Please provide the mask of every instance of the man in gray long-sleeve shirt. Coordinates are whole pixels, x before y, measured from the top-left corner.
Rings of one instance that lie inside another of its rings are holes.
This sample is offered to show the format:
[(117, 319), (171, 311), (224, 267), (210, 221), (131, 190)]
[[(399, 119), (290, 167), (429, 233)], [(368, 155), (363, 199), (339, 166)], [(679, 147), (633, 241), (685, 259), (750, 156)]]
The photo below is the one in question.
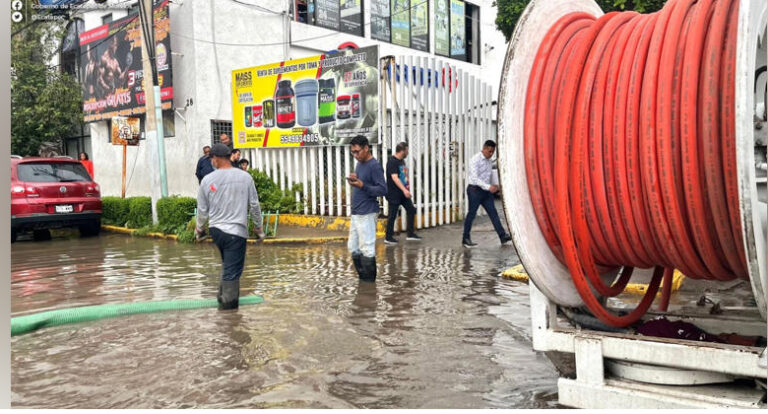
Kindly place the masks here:
[(200, 238), (204, 233), (204, 225), (208, 221), (211, 237), (219, 249), (222, 259), (222, 273), (218, 296), (219, 309), (237, 309), (239, 301), (239, 279), (243, 271), (248, 233), (248, 217), (252, 219), (255, 225), (254, 232), (262, 237), (262, 219), (258, 196), (252, 177), (247, 173), (237, 168), (233, 168), (229, 159), (231, 152), (225, 144), (216, 144), (211, 148), (212, 163), (217, 170), (203, 177), (198, 194), (197, 205), (196, 233)]
[(387, 195), (387, 188), (381, 165), (371, 154), (368, 140), (363, 136), (357, 136), (350, 141), (350, 151), (358, 162), (354, 173), (347, 178), (352, 188), (352, 211), (348, 247), (360, 279), (364, 281), (375, 281), (377, 273), (375, 255), (376, 221), (379, 211), (378, 197)]

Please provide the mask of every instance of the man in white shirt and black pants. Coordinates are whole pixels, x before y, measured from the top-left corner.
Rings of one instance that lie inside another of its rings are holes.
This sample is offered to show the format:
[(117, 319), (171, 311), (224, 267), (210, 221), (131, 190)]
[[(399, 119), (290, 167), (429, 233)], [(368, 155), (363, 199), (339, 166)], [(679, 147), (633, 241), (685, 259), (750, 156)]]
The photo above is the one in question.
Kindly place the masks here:
[(490, 184), (493, 171), (491, 159), (496, 149), (496, 143), (491, 140), (487, 140), (484, 144), (481, 152), (472, 157), (470, 163), (467, 192), (469, 205), (468, 213), (465, 218), (462, 244), (469, 249), (478, 245), (470, 239), (470, 233), (473, 221), (475, 219), (478, 208), (482, 205), (489, 216), (502, 244), (505, 245), (510, 243), (512, 239), (503, 227), (494, 204), (494, 194), (498, 192), (498, 186)]

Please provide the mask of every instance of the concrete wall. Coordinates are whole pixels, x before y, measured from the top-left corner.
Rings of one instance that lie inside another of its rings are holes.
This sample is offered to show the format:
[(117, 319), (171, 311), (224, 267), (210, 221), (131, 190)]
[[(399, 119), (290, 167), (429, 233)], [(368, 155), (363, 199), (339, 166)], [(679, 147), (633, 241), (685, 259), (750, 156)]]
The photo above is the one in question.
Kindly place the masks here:
[[(170, 4), (171, 24), (171, 40), (176, 130), (175, 137), (165, 139), (167, 173), (169, 194), (196, 195), (198, 185), (194, 171), (203, 146), (210, 144), (211, 120), (232, 120), (230, 87), (232, 70), (295, 58), (316, 55), (336, 48), (342, 43), (351, 41), (361, 46), (379, 44), (381, 55), (435, 56), (430, 54), (370, 39), (370, 7), (364, 6), (365, 37), (354, 36), (288, 20), (281, 12), (288, 9), (288, 0), (259, 0), (256, 4), (261, 8), (279, 12), (273, 13), (227, 0), (178, 0)], [(449, 59), (464, 70), (469, 71), (490, 84), (497, 94), (506, 41), (493, 24), (496, 10), (491, 0), (477, 0), (472, 3), (481, 7), (481, 66)], [(107, 122), (90, 123), (95, 176), (105, 195), (119, 195), (121, 190), (122, 148), (108, 144)], [(151, 195), (153, 167), (150, 142), (142, 141), (140, 147), (128, 148), (127, 179), (127, 196)], [(87, 30), (101, 25), (101, 16), (109, 12), (101, 10), (85, 13), (84, 18)], [(114, 19), (125, 15), (126, 11), (113, 10)], [(434, 50), (432, 21), (430, 27), (430, 47)], [(193, 99), (193, 105), (184, 108), (188, 98)], [(435, 8), (430, 5), (430, 16)]]

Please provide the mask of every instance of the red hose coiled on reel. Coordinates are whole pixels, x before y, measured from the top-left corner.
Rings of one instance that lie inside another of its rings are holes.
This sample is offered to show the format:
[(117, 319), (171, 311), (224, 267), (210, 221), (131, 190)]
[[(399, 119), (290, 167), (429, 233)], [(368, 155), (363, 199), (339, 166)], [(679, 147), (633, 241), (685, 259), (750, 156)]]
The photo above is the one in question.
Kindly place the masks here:
[[(679, 269), (689, 277), (713, 280), (748, 279), (738, 199), (735, 124), (735, 74), (739, 0), (669, 0), (660, 12), (645, 15), (632, 12), (607, 14), (597, 19), (587, 13), (571, 13), (561, 18), (545, 35), (533, 65), (527, 91), (524, 136), (526, 174), (537, 222), (552, 252), (568, 267), (579, 294), (592, 313), (608, 325), (622, 327), (636, 322), (650, 307), (663, 281), (661, 309), (667, 310), (674, 268)], [(601, 304), (597, 296), (615, 297), (625, 289), (634, 268), (656, 267), (649, 288), (638, 306), (626, 316), (615, 315)], [(600, 274), (622, 267), (619, 277), (610, 286), (602, 281)]]

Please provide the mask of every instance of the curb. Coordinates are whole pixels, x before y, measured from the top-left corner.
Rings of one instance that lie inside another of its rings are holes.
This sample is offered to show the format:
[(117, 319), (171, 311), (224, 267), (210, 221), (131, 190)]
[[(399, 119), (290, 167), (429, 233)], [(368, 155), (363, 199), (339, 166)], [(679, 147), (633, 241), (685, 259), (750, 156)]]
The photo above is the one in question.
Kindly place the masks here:
[[(505, 270), (501, 274), (501, 277), (527, 283), (529, 282), (529, 277), (522, 265), (521, 264)], [(643, 296), (647, 290), (648, 286), (647, 284), (631, 283), (625, 287), (624, 293), (628, 293), (634, 295)], [(672, 292), (676, 291), (680, 289), (685, 278), (685, 276), (679, 270), (675, 270), (674, 272), (672, 284)], [(661, 291), (659, 291), (656, 296), (661, 296)]]

